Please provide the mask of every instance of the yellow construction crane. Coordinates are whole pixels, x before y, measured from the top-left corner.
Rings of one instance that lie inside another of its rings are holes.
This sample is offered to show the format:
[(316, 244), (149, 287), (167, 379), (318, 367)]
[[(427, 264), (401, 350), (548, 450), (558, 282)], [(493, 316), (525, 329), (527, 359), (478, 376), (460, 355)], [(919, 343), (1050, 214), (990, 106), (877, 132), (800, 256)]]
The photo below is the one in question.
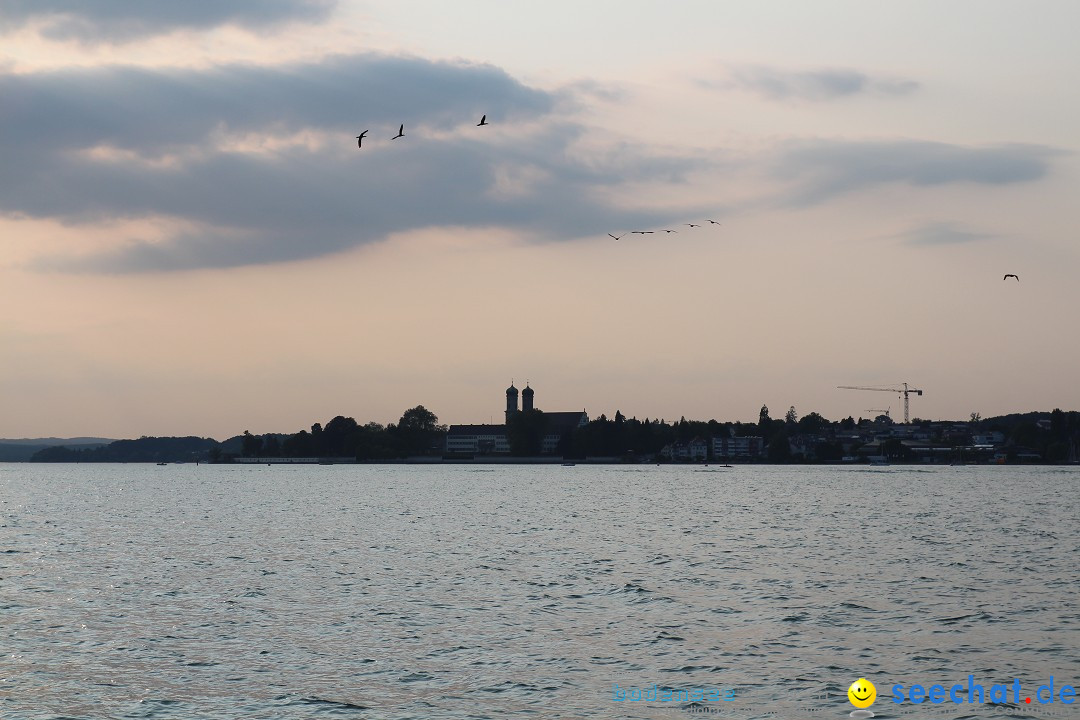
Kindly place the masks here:
[(923, 394), (923, 390), (910, 387), (906, 382), (895, 385), (881, 386), (837, 386), (838, 389), (846, 389), (872, 391), (894, 392), (903, 397), (904, 403), (904, 423), (909, 425), (909, 394), (914, 393), (920, 396)]

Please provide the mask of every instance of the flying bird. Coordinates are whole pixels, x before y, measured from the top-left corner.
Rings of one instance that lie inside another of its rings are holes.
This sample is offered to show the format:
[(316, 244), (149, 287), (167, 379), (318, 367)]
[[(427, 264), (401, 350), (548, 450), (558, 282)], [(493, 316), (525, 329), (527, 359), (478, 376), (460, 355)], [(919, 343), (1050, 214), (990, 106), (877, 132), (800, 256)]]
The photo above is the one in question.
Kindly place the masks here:
[(721, 225), (723, 223), (713, 220), (710, 219), (707, 221), (713, 224)]
[(625, 233), (622, 235), (617, 236), (610, 233), (608, 233), (608, 236), (612, 237), (613, 239), (617, 240), (621, 239), (621, 237), (625, 236)]
[(364, 130), (361, 134), (357, 136), (358, 144), (358, 149), (362, 147), (362, 140), (366, 135), (368, 132), (368, 130)]
[(481, 119), (477, 126), (483, 126), (488, 125), (488, 124), (486, 120), (486, 114), (484, 114)]
[(403, 124), (402, 124), (399, 129), (399, 133), (391, 139), (395, 139), (400, 138), (404, 136), (403, 128), (404, 128)]
[(700, 227), (700, 225), (698, 225), (691, 223), (684, 223), (690, 227)]
[(664, 229), (663, 232), (668, 233), (677, 233), (677, 231), (676, 230), (668, 229)]
[(1014, 278), (1018, 281), (1020, 280), (1016, 274), (1005, 274), (1003, 278), (1004, 281), (1010, 277)]
[(631, 231), (632, 234), (652, 234), (655, 232), (653, 231)]

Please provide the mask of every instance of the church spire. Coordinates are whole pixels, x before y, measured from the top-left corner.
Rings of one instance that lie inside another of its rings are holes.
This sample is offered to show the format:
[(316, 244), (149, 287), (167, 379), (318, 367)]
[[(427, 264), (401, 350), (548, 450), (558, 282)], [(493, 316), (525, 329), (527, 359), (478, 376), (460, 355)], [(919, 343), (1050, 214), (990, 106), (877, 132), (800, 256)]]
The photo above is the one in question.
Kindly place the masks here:
[(518, 390), (514, 385), (512, 380), (511, 386), (506, 391), (506, 422), (509, 423), (511, 416), (518, 411)]

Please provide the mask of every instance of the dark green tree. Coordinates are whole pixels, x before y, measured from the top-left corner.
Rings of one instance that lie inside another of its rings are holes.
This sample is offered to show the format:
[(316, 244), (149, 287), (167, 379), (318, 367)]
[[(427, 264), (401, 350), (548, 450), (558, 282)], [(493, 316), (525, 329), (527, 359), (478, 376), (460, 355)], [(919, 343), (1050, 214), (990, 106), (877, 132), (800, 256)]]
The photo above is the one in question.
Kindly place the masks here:
[(758, 431), (758, 435), (766, 439), (768, 439), (772, 434), (773, 422), (770, 416), (768, 407), (763, 405), (759, 412)]
[(800, 432), (806, 434), (817, 434), (822, 432), (831, 423), (817, 412), (812, 412), (798, 420), (797, 425)]
[(249, 431), (245, 430), (243, 434), (242, 445), (242, 453), (243, 457), (258, 457), (263, 447), (263, 442), (260, 436), (252, 435)]
[(396, 433), (399, 444), (404, 455), (424, 455), (439, 451), (439, 440), (446, 431), (446, 426), (439, 425), (437, 416), (421, 404), (405, 411), (396, 427)]
[(263, 445), (262, 454), (266, 457), (281, 457), (281, 442), (277, 435), (270, 434), (270, 435), (263, 436)]
[(791, 461), (791, 455), (787, 432), (781, 429), (770, 438), (766, 453), (767, 460), (770, 462), (781, 463), (786, 463)]
[(1040, 430), (1034, 422), (1023, 422), (1016, 425), (1013, 429), (1010, 439), (1010, 444), (1024, 447), (1033, 448), (1039, 444)]
[(1053, 410), (1050, 415), (1051, 425), (1051, 433), (1056, 436), (1063, 436), (1068, 429), (1069, 422), (1069, 417), (1059, 408)]
[(286, 457), (315, 457), (315, 452), (311, 434), (304, 430), (289, 436), (282, 442), (282, 454)]
[(387, 427), (375, 422), (369, 422), (358, 429), (359, 437), (356, 452), (356, 460), (382, 460), (400, 457), (402, 453), (398, 444), (391, 435)]
[(357, 445), (359, 440), (358, 433), (358, 424), (352, 417), (336, 416), (325, 427), (320, 434), (321, 446), (321, 455), (327, 457), (348, 457), (355, 456)]

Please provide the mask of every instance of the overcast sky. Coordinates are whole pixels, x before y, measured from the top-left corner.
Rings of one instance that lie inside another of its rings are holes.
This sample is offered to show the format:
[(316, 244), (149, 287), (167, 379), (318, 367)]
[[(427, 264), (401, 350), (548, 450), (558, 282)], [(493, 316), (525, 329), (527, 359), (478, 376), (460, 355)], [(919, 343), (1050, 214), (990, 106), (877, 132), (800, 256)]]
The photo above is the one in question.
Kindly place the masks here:
[(834, 387), (907, 382), (926, 393), (912, 400), (912, 415), (936, 420), (1080, 406), (1077, 261), (1080, 55), (1074, 49), (1080, 6), (1073, 2), (743, 2), (411, 0), (0, 0), (0, 437), (186, 435), (292, 432), (340, 414), (387, 423), (421, 402), (449, 423), (499, 420), (506, 385), (532, 382), (538, 408), (645, 417), (756, 420), (759, 407), (841, 417), (903, 411), (898, 396)]

